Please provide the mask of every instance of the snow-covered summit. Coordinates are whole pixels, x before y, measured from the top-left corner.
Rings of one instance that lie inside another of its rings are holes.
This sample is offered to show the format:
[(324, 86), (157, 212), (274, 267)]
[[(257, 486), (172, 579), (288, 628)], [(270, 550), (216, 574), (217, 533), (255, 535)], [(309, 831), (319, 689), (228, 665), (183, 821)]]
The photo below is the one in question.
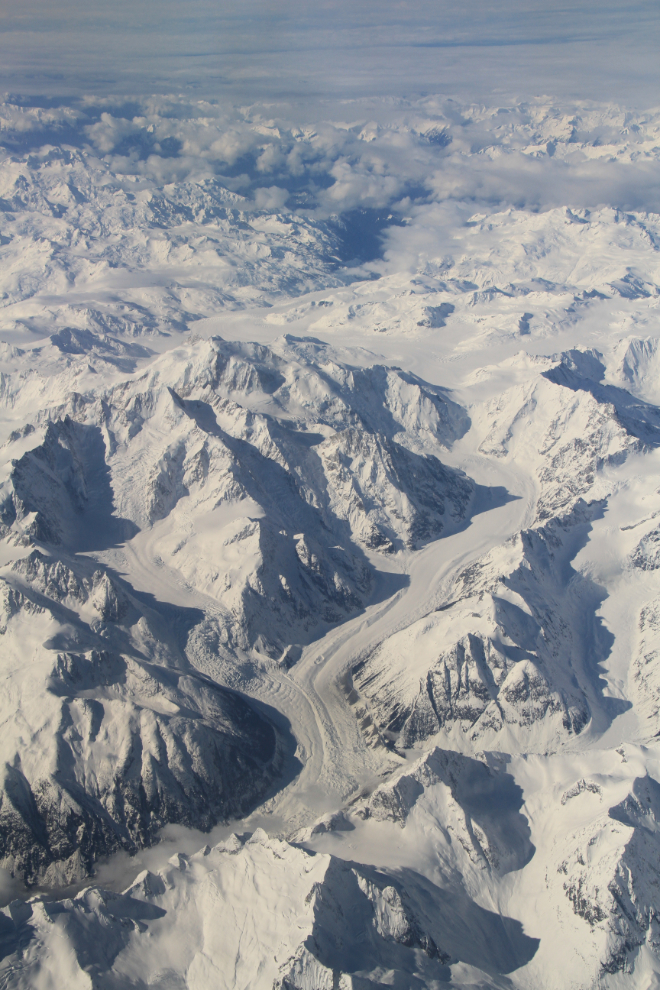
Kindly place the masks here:
[(482, 987), (504, 990), (650, 990), (660, 979), (657, 880), (660, 759), (660, 504), (658, 114), (585, 104), (559, 107), (542, 100), (488, 108), (437, 98), (336, 106), (313, 126), (282, 106), (233, 108), (175, 99), (2, 108), (0, 170), (0, 855), (9, 892), (0, 920), (0, 982), (9, 988), (263, 987), (267, 990)]

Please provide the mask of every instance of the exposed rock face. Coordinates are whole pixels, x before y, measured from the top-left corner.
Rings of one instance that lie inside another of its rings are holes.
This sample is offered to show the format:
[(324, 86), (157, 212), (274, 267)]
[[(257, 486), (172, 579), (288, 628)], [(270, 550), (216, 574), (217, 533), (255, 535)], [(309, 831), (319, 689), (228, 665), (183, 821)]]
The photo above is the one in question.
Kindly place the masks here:
[(52, 418), (19, 443), (30, 448), (12, 463), (1, 487), (3, 523), (31, 539), (72, 550), (99, 550), (154, 527), (161, 560), (186, 580), (218, 600), (218, 640), (230, 647), (257, 647), (273, 657), (362, 608), (372, 589), (373, 570), (363, 550), (389, 551), (418, 546), (467, 524), (476, 486), (461, 472), (444, 466), (429, 450), (450, 444), (470, 426), (465, 412), (444, 392), (400, 371), (377, 366), (367, 369), (337, 363), (328, 347), (288, 337), (278, 351), (259, 345), (231, 343), (215, 338), (160, 358), (147, 374), (86, 396), (74, 395)]
[(579, 734), (590, 719), (590, 704), (597, 704), (595, 657), (606, 655), (609, 641), (595, 615), (599, 590), (576, 576), (566, 593), (566, 575), (570, 562), (589, 530), (589, 519), (601, 511), (599, 506), (578, 505), (570, 516), (521, 533), (503, 553), (499, 548), (460, 574), (448, 593), (449, 603), (384, 642), (353, 669), (354, 684), (368, 702), (370, 712), (380, 729), (406, 747), (454, 726), (474, 740), (494, 737), (508, 726), (516, 726), (516, 733), (535, 733), (541, 725), (547, 735)]
[(88, 874), (97, 858), (121, 848), (131, 852), (152, 843), (163, 825), (171, 821), (206, 829), (221, 820), (247, 811), (279, 771), (277, 731), (242, 698), (200, 675), (177, 649), (158, 615), (145, 610), (104, 571), (79, 562), (75, 568), (35, 550), (12, 566), (0, 582), (2, 605), (2, 669), (10, 687), (3, 702), (3, 772), (0, 787), (0, 855), (3, 866), (29, 882), (70, 882)]
[(369, 435), (350, 428), (334, 435), (318, 448), (327, 478), (331, 505), (336, 515), (347, 520), (356, 539), (370, 550), (391, 551), (403, 544), (415, 549), (460, 525), (474, 488), (467, 479), (446, 468), (433, 456), (425, 457), (412, 453), (381, 434)]
[(631, 560), (633, 565), (637, 568), (648, 571), (660, 569), (660, 528), (656, 527), (646, 534), (639, 542), (633, 552)]
[[(286, 118), (284, 104), (230, 107), (197, 96), (30, 101), (0, 106), (0, 884), (20, 897), (0, 913), (1, 990), (441, 990), (647, 990), (660, 984), (660, 337), (659, 111), (532, 99), (497, 108), (442, 99), (343, 101), (339, 120)], [(59, 887), (98, 880), (71, 898)], [(202, 851), (197, 831), (216, 827)], [(563, 189), (573, 202), (552, 207)]]
[(541, 523), (551, 518), (568, 515), (577, 503), (599, 497), (599, 477), (604, 467), (620, 464), (630, 455), (646, 445), (656, 445), (660, 439), (660, 417), (654, 407), (637, 399), (626, 390), (601, 384), (605, 371), (599, 352), (591, 350), (573, 350), (551, 358), (536, 358), (539, 374), (524, 386), (516, 385), (491, 402), (488, 408), (488, 433), (479, 448), (485, 453), (500, 458), (528, 457), (534, 466), (539, 491), (536, 502), (536, 521)]
[[(570, 900), (574, 912), (594, 929), (601, 929), (603, 940), (601, 975), (630, 973), (630, 963), (639, 947), (645, 945), (655, 952), (660, 944), (660, 934), (658, 930), (660, 874), (657, 854), (660, 829), (660, 786), (652, 777), (647, 776), (633, 781), (629, 794), (619, 803), (597, 817), (585, 827), (567, 838), (564, 854), (557, 867), (556, 882), (560, 881), (566, 897)], [(573, 800), (584, 791), (599, 792), (589, 786), (574, 789)]]
[[(462, 472), (445, 467), (426, 448), (450, 443), (470, 425), (465, 414), (444, 392), (396, 369), (343, 366), (319, 343), (286, 338), (280, 350), (214, 338), (159, 358), (147, 373), (85, 395), (72, 394), (63, 405), (8, 441), (21, 455), (8, 460), (2, 485), (2, 518), (7, 538), (41, 545), (6, 569), (2, 586), (5, 667), (13, 683), (3, 743), (6, 762), (0, 819), (3, 864), (28, 881), (80, 878), (99, 856), (120, 848), (132, 851), (155, 840), (159, 827), (169, 822), (204, 828), (248, 810), (279, 770), (276, 731), (240, 697), (202, 676), (189, 660), (208, 667), (222, 651), (251, 650), (292, 664), (306, 641), (364, 607), (372, 591), (374, 571), (364, 549), (386, 552), (419, 545), (466, 524), (476, 487)], [(152, 540), (162, 567), (206, 594), (206, 611), (175, 619), (186, 631), (178, 633), (81, 552), (101, 552), (131, 537), (137, 546), (142, 537)]]
[(531, 858), (534, 852), (527, 821), (521, 813), (522, 795), (512, 777), (500, 768), (493, 769), (481, 761), (457, 753), (435, 748), (376, 789), (370, 796), (351, 808), (353, 813), (363, 820), (393, 821), (405, 828), (411, 813), (417, 808), (417, 819), (428, 827), (431, 820), (449, 844), (458, 844), (473, 865), (502, 874), (522, 868)]
[[(607, 503), (592, 496), (608, 493), (600, 480), (604, 468), (615, 466), (636, 452), (657, 446), (660, 439), (660, 416), (655, 406), (616, 386), (602, 383), (606, 371), (600, 352), (572, 350), (554, 359), (536, 359), (540, 375), (525, 386), (508, 389), (488, 407), (489, 431), (479, 449), (502, 459), (528, 457), (536, 466), (537, 488), (533, 526), (472, 564), (445, 590), (445, 602), (438, 609), (387, 639), (359, 661), (352, 671), (353, 681), (379, 730), (406, 747), (455, 727), (475, 741), (495, 738), (509, 727), (549, 744), (563, 735), (579, 735), (598, 708), (608, 707), (599, 696), (597, 665), (607, 657), (612, 639), (596, 615), (601, 600), (598, 588), (575, 572), (570, 564), (588, 537), (590, 520), (599, 518)], [(654, 569), (655, 529), (640, 540), (630, 559), (637, 568)], [(652, 610), (645, 612), (643, 622), (650, 623)]]
[[(235, 837), (192, 856), (175, 855), (165, 869), (156, 874), (144, 871), (122, 895), (93, 887), (58, 903), (12, 904), (4, 913), (3, 933), (12, 964), (27, 984), (40, 978), (45, 953), (60, 966), (66, 960), (66, 976), (73, 987), (85, 972), (116, 983), (128, 980), (182, 985), (194, 978), (247, 990), (294, 990), (378, 987), (383, 966), (399, 982), (428, 985), (451, 978), (448, 964), (462, 959), (469, 923), (478, 925), (472, 937), (474, 956), (487, 941), (487, 933), (500, 935), (499, 950), (494, 948), (495, 967), (510, 970), (534, 952), (534, 941), (507, 933), (494, 914), (458, 903), (453, 913), (440, 909), (442, 894), (409, 871), (403, 877), (291, 846), (258, 830), (249, 837)], [(37, 951), (22, 957), (19, 942), (28, 929)], [(240, 948), (247, 940), (253, 949), (248, 954)]]

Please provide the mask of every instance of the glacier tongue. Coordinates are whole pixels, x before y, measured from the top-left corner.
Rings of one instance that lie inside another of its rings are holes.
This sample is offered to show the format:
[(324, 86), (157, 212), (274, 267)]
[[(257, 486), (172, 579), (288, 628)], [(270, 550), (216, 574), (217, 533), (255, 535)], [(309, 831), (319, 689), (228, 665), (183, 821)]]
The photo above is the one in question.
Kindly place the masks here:
[(150, 550), (170, 569), (221, 605), (220, 640), (245, 649), (257, 644), (269, 655), (280, 655), (289, 641), (305, 642), (320, 623), (332, 624), (364, 605), (373, 583), (373, 570), (364, 549), (386, 552), (417, 547), (467, 523), (476, 486), (460, 471), (443, 465), (437, 455), (467, 429), (470, 420), (444, 392), (398, 370), (378, 366), (364, 369), (336, 362), (329, 348), (286, 337), (276, 349), (213, 338), (171, 351), (152, 362), (149, 370), (104, 389), (62, 397), (20, 441), (23, 456), (9, 461), (1, 511), (5, 525), (41, 542), (70, 549), (103, 551), (133, 536), (136, 547), (149, 532)]
[[(286, 337), (274, 348), (213, 338), (177, 348), (110, 388), (59, 397), (8, 445), (20, 444), (20, 455), (6, 462), (2, 509), (5, 538), (19, 547), (42, 546), (13, 563), (3, 581), (5, 662), (10, 671), (25, 650), (24, 615), (31, 615), (32, 671), (27, 681), (18, 677), (6, 712), (15, 729), (4, 738), (7, 763), (3, 794), (3, 864), (30, 882), (80, 879), (99, 857), (121, 848), (133, 851), (154, 841), (158, 828), (170, 822), (205, 828), (247, 811), (283, 768), (276, 730), (241, 699), (199, 673), (239, 649), (291, 665), (309, 640), (364, 608), (373, 598), (377, 572), (367, 550), (387, 555), (419, 546), (467, 524), (478, 487), (461, 471), (443, 465), (437, 456), (469, 427), (465, 413), (446, 393), (396, 369), (341, 364), (326, 346)], [(86, 553), (95, 552), (113, 562), (112, 550), (122, 541), (144, 548), (178, 584), (196, 588), (195, 606), (166, 617), (100, 569), (92, 570)]]
[[(430, 97), (398, 107), (359, 106), (370, 119), (294, 125), (271, 106), (230, 111), (173, 98), (160, 104), (84, 108), (3, 107), (0, 170), (0, 675), (0, 863), (8, 892), (0, 916), (0, 984), (8, 988), (351, 990), (491, 987), (495, 990), (647, 990), (660, 984), (660, 621), (659, 217), (649, 209), (603, 205), (633, 177), (638, 183), (658, 159), (658, 114), (590, 106), (473, 107)], [(513, 186), (556, 167), (570, 204), (551, 198), (526, 207)]]

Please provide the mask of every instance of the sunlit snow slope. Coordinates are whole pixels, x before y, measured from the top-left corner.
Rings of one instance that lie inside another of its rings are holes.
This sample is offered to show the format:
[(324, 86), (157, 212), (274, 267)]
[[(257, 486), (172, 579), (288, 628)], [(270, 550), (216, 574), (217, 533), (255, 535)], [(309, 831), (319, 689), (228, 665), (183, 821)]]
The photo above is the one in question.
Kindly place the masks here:
[(486, 109), (428, 97), (415, 103), (351, 104), (311, 128), (289, 108), (241, 108), (160, 98), (148, 102), (1, 107), (0, 221), (0, 855), (5, 906), (0, 913), (0, 985), (8, 989), (371, 990), (377, 987), (548, 990), (660, 987), (660, 194), (660, 116), (595, 105), (560, 108), (545, 102)]

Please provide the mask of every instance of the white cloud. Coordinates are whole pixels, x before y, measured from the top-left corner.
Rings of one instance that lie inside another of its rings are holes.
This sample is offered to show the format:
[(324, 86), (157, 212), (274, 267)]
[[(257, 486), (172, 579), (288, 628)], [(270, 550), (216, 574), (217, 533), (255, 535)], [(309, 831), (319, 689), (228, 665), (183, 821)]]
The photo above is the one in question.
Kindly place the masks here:
[(46, 111), (7, 105), (3, 108), (0, 133), (8, 149), (52, 144), (54, 128), (65, 128), (66, 137), (104, 160), (116, 175), (136, 176), (153, 185), (212, 178), (256, 204), (257, 208), (277, 211), (285, 206), (321, 218), (357, 208), (411, 210), (417, 203), (453, 201), (541, 210), (560, 205), (593, 208), (608, 204), (621, 209), (660, 210), (660, 111), (645, 112), (578, 101), (564, 105), (541, 100), (490, 107), (434, 97), (414, 101), (370, 100), (328, 105), (312, 126), (305, 119), (308, 108), (286, 104), (232, 108), (230, 104), (170, 97), (133, 101), (131, 117), (125, 114), (123, 101), (84, 102)]
[(25, 92), (79, 94), (182, 92), (211, 99), (255, 100), (292, 97), (297, 102), (382, 95), (397, 98), (417, 92), (439, 92), (491, 102), (496, 93), (525, 98), (551, 92), (564, 99), (577, 97), (654, 100), (660, 83), (660, 24), (656, 0), (574, 0), (563, 8), (533, 0), (464, 0), (460, 5), (443, 0), (382, 0), (377, 4), (363, 0), (245, 0), (239, 4), (228, 0), (155, 0), (96, 2), (85, 0), (27, 0), (4, 6), (0, 36), (0, 87)]
[(125, 138), (143, 134), (154, 134), (154, 125), (145, 118), (137, 118), (130, 120), (114, 117), (108, 112), (103, 112), (100, 121), (85, 128), (85, 132), (95, 148), (104, 153), (110, 152)]
[(281, 210), (289, 197), (287, 190), (277, 186), (266, 187), (259, 187), (254, 190), (254, 200), (256, 208), (270, 211), (276, 211)]

